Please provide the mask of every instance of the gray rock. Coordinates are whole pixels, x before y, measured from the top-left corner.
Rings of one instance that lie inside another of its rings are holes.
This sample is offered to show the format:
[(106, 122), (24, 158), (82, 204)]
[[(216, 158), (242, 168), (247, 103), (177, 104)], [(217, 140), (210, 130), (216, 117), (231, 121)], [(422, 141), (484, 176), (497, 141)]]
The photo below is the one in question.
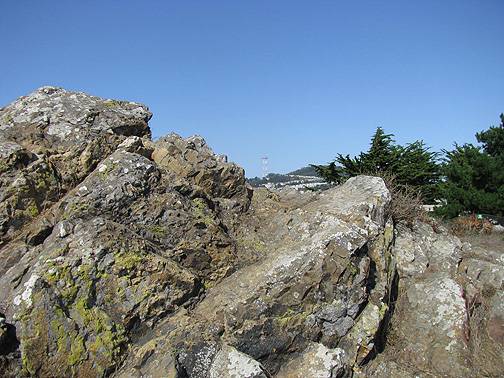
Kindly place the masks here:
[(22, 97), (0, 110), (0, 201), (0, 242), (6, 242), (16, 235), (20, 228), (38, 216), (41, 212), (55, 203), (93, 170), (99, 162), (114, 151), (120, 143), (129, 135), (150, 137), (150, 130), (146, 124), (152, 115), (145, 106), (131, 102), (107, 100), (77, 92), (70, 92), (54, 87), (43, 87), (27, 96)]
[(418, 223), (413, 231), (403, 228), (398, 236), (393, 250), (397, 260), (397, 268), (401, 277), (405, 278), (418, 276), (422, 274), (429, 268), (443, 274), (452, 275), (455, 273), (462, 258), (462, 244), (458, 238), (444, 233), (436, 233), (429, 224)]
[(304, 378), (308, 377), (319, 378), (336, 378), (342, 376), (346, 369), (345, 364), (346, 358), (345, 353), (341, 348), (329, 349), (321, 344), (312, 343), (297, 357), (292, 360), (283, 367), (276, 376), (279, 378)]
[(470, 375), (470, 351), (468, 345), (468, 315), (462, 287), (451, 278), (438, 274), (433, 274), (412, 283), (407, 287), (404, 300), (399, 303), (396, 310), (395, 335), (399, 340), (401, 347), (394, 356), (394, 360), (413, 366), (422, 371), (430, 371), (433, 375), (460, 377)]
[(230, 346), (224, 345), (215, 356), (212, 362), (209, 373), (209, 378), (268, 378), (260, 363), (245, 354), (238, 351), (234, 348)]
[(175, 134), (171, 134), (159, 139), (155, 143), (155, 149), (152, 156), (155, 162), (180, 177), (187, 180), (192, 184), (200, 187), (209, 197), (221, 198), (238, 198), (245, 201), (244, 205), (248, 205), (246, 200), (249, 196), (243, 169), (232, 163), (225, 161), (215, 154), (200, 136), (194, 136), (184, 139)]

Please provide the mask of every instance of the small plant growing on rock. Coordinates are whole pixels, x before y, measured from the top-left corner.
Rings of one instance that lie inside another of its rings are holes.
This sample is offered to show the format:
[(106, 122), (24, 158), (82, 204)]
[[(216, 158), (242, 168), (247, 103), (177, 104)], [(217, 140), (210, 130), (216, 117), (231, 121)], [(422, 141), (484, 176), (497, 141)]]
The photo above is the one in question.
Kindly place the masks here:
[(423, 197), (420, 189), (407, 185), (398, 183), (394, 175), (383, 173), (375, 173), (374, 175), (382, 178), (391, 195), (391, 203), (389, 209), (389, 215), (395, 224), (404, 224), (411, 229), (417, 220), (425, 220), (426, 216), (425, 212), (422, 207), (423, 203)]

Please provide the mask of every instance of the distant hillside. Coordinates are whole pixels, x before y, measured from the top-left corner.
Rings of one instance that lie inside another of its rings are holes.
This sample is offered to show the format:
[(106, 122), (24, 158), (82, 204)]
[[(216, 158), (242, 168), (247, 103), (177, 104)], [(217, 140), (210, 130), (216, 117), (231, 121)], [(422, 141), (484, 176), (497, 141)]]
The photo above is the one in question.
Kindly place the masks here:
[(320, 177), (312, 166), (307, 166), (288, 173), (288, 175), (308, 176), (309, 176)]
[(279, 189), (285, 187), (289, 187), (301, 190), (306, 189), (313, 190), (324, 189), (330, 186), (320, 177), (319, 177), (313, 168), (308, 166), (296, 170), (286, 174), (269, 173), (265, 178), (256, 177), (247, 179), (251, 186), (256, 187), (262, 187), (275, 188)]

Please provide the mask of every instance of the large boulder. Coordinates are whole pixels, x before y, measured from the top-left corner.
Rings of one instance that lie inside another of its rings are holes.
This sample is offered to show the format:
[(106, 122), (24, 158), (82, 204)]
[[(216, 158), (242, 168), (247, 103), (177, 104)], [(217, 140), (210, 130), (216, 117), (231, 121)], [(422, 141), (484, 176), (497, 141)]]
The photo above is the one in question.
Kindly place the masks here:
[(366, 367), (364, 374), (370, 376), (386, 377), (419, 376), (443, 376), (450, 377), (473, 376), (500, 376), (504, 366), (504, 356), (502, 338), (504, 331), (504, 314), (501, 305), (504, 271), (502, 251), (483, 250), (462, 242), (441, 227), (418, 222), (412, 229), (400, 227), (393, 249), (399, 278), (389, 330), (386, 335), (386, 344), (383, 352)]
[[(0, 341), (5, 345), (15, 345), (1, 354), (0, 367), (4, 375), (72, 376), (107, 375), (119, 366), (132, 340), (184, 306), (189, 306), (209, 286), (231, 273), (236, 265), (236, 248), (223, 223), (220, 203), (212, 191), (207, 193), (178, 172), (157, 164), (151, 157), (154, 149), (147, 124), (151, 114), (144, 105), (128, 102), (102, 99), (46, 86), (0, 110), (0, 140), (1, 174), (0, 221), (3, 228), (0, 267), (0, 309), (5, 315)], [(244, 181), (243, 171), (237, 168), (235, 181)], [(242, 203), (246, 209), (249, 194), (243, 184), (244, 195)], [(234, 207), (235, 217), (243, 210)], [(206, 159), (217, 159), (212, 153)]]
[(28, 95), (24, 96), (0, 110), (0, 242), (8, 240), (24, 225), (54, 203), (67, 191), (81, 181), (128, 136), (150, 137), (150, 130), (147, 124), (152, 115), (146, 107), (137, 103), (104, 99), (77, 92), (71, 92), (55, 87), (43, 87)]

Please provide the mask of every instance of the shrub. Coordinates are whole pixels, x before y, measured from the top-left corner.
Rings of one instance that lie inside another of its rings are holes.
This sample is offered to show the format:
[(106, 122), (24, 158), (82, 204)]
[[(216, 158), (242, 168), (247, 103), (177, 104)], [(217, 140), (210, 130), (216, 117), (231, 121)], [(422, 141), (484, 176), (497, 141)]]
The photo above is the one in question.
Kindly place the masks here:
[(420, 189), (411, 186), (398, 183), (395, 176), (387, 173), (376, 173), (375, 176), (381, 177), (384, 181), (387, 188), (391, 194), (391, 203), (389, 209), (389, 216), (391, 216), (394, 224), (402, 224), (412, 229), (417, 220), (426, 220), (426, 215), (423, 209), (423, 197)]
[(465, 235), (469, 233), (480, 233), (489, 234), (493, 231), (493, 226), (491, 222), (485, 219), (478, 219), (475, 214), (467, 216), (460, 216), (453, 220), (451, 227), (451, 231), (457, 236), (461, 236)]

